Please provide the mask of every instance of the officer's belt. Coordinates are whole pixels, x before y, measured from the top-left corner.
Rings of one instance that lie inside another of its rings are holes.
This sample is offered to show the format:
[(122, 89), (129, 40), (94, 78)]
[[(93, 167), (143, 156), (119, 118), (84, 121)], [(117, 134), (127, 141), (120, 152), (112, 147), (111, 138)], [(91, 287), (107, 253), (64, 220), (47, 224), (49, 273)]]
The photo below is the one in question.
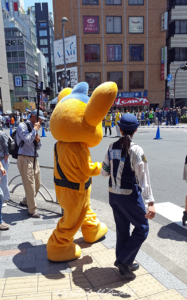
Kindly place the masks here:
[[(55, 150), (56, 162), (57, 170), (61, 178), (62, 179), (57, 179), (54, 175), (54, 183), (58, 186), (62, 187), (66, 187), (74, 190), (79, 190), (80, 188), (80, 183), (75, 183), (68, 180), (64, 174), (58, 162), (58, 158), (57, 149), (56, 143), (54, 149)], [(91, 184), (91, 177), (85, 184), (85, 188), (84, 188), (85, 190), (88, 189)]]

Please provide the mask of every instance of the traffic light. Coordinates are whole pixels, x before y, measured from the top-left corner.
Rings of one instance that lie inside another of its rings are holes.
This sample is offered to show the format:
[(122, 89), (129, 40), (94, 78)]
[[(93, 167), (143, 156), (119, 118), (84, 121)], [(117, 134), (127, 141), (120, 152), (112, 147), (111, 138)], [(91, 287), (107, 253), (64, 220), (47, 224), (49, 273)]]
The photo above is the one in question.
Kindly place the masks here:
[(185, 64), (180, 65), (180, 69), (186, 71), (187, 69), (187, 63)]

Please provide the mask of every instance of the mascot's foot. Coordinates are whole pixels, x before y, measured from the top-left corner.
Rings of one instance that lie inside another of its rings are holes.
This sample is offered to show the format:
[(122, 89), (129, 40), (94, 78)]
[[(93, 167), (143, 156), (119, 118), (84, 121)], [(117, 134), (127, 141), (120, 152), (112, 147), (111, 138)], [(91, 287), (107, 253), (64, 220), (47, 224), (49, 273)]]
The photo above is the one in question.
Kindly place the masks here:
[(81, 255), (81, 249), (77, 244), (73, 243), (72, 243), (69, 249), (65, 251), (62, 251), (62, 249), (58, 248), (58, 252), (56, 247), (53, 251), (52, 247), (50, 251), (47, 249), (47, 256), (50, 261), (60, 262), (64, 261), (68, 261), (76, 259), (80, 257)]
[(91, 229), (89, 230), (86, 228), (87, 229), (81, 228), (83, 236), (85, 241), (89, 243), (93, 243), (97, 241), (103, 237), (107, 232), (108, 230), (107, 226), (103, 223), (101, 221), (100, 225), (99, 230), (95, 231), (94, 230), (92, 231)]

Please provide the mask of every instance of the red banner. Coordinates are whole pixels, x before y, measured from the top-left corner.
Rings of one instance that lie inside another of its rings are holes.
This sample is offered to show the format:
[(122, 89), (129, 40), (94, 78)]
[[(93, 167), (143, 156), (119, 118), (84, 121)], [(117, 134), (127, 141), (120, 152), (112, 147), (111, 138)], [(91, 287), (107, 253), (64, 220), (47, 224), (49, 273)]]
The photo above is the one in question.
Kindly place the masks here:
[(161, 64), (161, 80), (164, 80), (164, 68), (165, 68), (164, 64)]
[[(117, 106), (136, 106), (149, 105), (149, 102), (146, 97), (142, 98), (119, 98), (115, 100), (116, 107)], [(114, 105), (115, 104), (111, 105), (114, 106)]]

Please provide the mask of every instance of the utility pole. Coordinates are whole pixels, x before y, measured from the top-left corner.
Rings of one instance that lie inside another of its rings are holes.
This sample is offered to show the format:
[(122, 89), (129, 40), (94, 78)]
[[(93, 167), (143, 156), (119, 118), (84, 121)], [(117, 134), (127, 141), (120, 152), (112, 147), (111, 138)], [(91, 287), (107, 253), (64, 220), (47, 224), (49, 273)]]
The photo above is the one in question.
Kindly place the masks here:
[(65, 37), (64, 30), (64, 26), (68, 21), (69, 20), (65, 17), (63, 17), (62, 20), (62, 32), (63, 48), (64, 63), (64, 67), (65, 79), (64, 77), (65, 81), (65, 89), (67, 86), (67, 75), (66, 66), (66, 62), (65, 47)]

